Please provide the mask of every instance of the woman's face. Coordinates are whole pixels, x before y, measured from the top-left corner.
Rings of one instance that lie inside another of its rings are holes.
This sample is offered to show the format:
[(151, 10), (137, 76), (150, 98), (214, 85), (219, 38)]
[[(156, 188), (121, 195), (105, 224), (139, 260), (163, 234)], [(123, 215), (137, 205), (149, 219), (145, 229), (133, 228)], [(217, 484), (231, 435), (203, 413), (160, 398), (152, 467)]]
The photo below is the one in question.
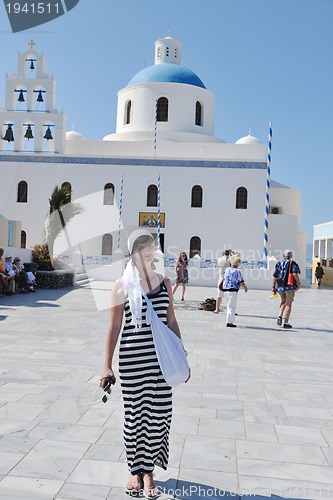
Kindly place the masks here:
[(147, 264), (151, 264), (154, 261), (155, 257), (156, 248), (154, 242), (152, 241), (146, 241), (148, 242), (142, 244), (138, 246), (134, 253), (135, 258), (138, 263), (142, 263), (142, 261)]

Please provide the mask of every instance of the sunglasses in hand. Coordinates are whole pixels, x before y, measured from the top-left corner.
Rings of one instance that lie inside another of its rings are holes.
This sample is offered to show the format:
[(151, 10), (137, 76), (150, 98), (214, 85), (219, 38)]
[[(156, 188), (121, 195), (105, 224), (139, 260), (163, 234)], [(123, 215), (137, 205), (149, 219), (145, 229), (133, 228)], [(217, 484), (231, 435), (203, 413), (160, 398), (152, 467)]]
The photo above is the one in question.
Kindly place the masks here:
[(106, 403), (108, 399), (107, 394), (110, 395), (111, 393), (111, 386), (115, 384), (116, 380), (117, 379), (113, 376), (109, 375), (110, 376), (104, 377), (100, 380), (105, 380), (106, 382), (104, 386), (103, 387), (104, 392), (108, 393), (104, 395), (101, 400), (104, 403)]

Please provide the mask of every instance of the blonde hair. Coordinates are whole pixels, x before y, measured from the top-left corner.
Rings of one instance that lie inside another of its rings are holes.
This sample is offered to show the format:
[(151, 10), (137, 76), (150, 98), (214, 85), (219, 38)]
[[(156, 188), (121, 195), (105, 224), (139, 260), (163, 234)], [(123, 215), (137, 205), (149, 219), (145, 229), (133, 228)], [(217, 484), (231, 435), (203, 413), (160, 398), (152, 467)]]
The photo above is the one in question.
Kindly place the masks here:
[(239, 255), (233, 255), (232, 257), (231, 255), (230, 263), (231, 261), (231, 266), (233, 266), (237, 265), (237, 267), (242, 263), (241, 259)]

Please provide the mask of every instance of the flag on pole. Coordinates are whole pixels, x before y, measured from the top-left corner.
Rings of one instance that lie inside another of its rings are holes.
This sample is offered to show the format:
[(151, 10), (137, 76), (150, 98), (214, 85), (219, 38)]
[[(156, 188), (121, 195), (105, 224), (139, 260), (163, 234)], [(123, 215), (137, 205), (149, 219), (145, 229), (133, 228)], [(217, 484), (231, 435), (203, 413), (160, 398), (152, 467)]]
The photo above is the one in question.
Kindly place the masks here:
[(156, 156), (157, 142), (157, 112), (158, 102), (156, 98), (155, 104), (155, 108), (154, 125), (154, 138), (153, 145), (154, 153), (154, 157)]
[(121, 176), (121, 181), (119, 199), (119, 215), (118, 228), (118, 232), (117, 249), (121, 248), (120, 247), (120, 241), (121, 227), (122, 215), (123, 197), (123, 173)]
[(160, 249), (160, 237), (161, 223), (161, 219), (160, 200), (160, 174), (158, 174), (158, 187), (157, 200), (158, 214), (157, 233), (157, 248)]
[(263, 259), (265, 268), (267, 268), (268, 252), (268, 229), (269, 227), (268, 220), (270, 205), (269, 190), (270, 192), (270, 172), (271, 158), (272, 136), (272, 121), (269, 124), (269, 132), (268, 145), (267, 160), (266, 183), (265, 209), (264, 233)]

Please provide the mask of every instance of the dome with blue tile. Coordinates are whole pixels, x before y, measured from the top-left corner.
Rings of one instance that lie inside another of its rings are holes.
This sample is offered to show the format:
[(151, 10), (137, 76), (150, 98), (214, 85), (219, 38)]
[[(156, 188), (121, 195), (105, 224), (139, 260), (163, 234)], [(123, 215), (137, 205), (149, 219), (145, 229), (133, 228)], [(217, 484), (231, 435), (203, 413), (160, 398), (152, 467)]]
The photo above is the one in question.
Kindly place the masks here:
[(164, 63), (162, 64), (156, 64), (143, 69), (134, 76), (130, 81), (127, 86), (132, 86), (138, 84), (152, 82), (164, 82), (186, 84), (195, 86), (206, 89), (204, 84), (198, 76), (194, 72), (183, 66), (172, 63)]

